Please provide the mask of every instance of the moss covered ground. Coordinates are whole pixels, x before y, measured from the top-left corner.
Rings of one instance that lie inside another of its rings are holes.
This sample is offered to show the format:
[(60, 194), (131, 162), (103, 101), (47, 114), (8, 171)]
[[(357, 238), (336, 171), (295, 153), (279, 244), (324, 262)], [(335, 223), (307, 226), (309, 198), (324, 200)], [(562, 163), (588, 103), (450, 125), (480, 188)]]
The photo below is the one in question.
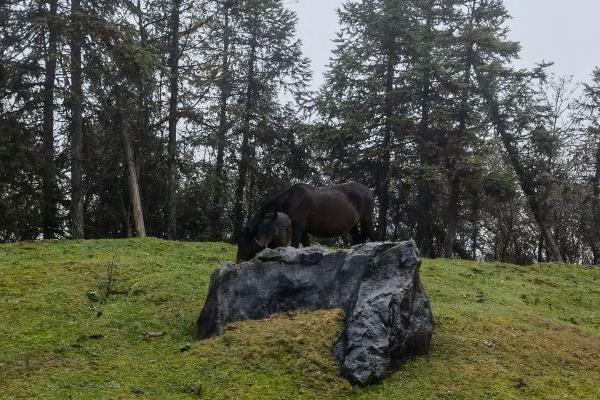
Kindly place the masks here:
[(600, 268), (548, 264), (523, 267), (505, 264), (442, 260), (425, 260), (420, 273), (431, 301), (436, 325), (430, 354), (406, 363), (399, 371), (380, 384), (365, 388), (353, 387), (339, 376), (330, 349), (341, 327), (343, 315), (337, 310), (276, 316), (264, 321), (249, 321), (232, 325), (222, 337), (192, 344), (190, 332), (204, 301), (212, 269), (234, 257), (234, 246), (218, 243), (184, 243), (147, 239), (68, 242), (58, 241), (0, 245), (0, 399), (447, 399), (600, 399)]

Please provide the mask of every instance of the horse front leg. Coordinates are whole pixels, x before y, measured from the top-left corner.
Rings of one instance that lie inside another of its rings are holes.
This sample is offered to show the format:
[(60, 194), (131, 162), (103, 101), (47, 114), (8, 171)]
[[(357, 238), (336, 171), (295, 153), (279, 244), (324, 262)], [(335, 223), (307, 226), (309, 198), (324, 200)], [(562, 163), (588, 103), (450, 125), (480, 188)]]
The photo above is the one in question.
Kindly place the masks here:
[(310, 247), (310, 238), (308, 234), (306, 233), (304, 233), (302, 237), (301, 242), (304, 248), (305, 247)]
[(301, 242), (304, 236), (304, 226), (300, 224), (296, 223), (294, 223), (292, 227), (292, 238), (291, 243), (292, 247), (299, 248)]

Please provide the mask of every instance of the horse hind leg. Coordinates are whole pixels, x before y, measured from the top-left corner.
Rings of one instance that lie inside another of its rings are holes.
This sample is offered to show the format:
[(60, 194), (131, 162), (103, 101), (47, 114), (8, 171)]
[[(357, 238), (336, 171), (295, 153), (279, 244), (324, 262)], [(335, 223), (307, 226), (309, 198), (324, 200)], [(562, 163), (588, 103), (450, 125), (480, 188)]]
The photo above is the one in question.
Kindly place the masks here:
[(375, 240), (375, 237), (373, 225), (373, 215), (372, 211), (362, 217), (360, 222), (361, 232), (361, 242), (365, 242), (368, 240), (372, 241)]
[(350, 232), (351, 240), (353, 246), (359, 244), (364, 243), (363, 236), (359, 230), (359, 228), (357, 224), (356, 226), (354, 226)]

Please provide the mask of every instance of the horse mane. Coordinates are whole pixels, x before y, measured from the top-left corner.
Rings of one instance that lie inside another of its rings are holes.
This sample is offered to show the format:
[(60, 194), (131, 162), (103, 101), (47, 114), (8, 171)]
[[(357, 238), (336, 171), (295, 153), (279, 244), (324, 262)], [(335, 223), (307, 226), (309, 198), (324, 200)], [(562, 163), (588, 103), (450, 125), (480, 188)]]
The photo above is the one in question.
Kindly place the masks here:
[(250, 220), (249, 219), (248, 227), (252, 230), (256, 229), (258, 223), (261, 218), (266, 214), (270, 212), (280, 211), (278, 206), (282, 197), (289, 193), (293, 186), (289, 184), (285, 184), (281, 190), (276, 194), (272, 196), (268, 199), (262, 203), (258, 210)]

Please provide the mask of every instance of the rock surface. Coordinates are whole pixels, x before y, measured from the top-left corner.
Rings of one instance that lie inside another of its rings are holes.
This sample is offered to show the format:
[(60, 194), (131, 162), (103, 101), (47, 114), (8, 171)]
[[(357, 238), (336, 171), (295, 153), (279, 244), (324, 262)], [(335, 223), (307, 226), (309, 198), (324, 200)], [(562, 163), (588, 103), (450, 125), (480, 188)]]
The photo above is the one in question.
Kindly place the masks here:
[(203, 339), (222, 334), (227, 323), (247, 319), (261, 319), (273, 314), (291, 311), (342, 308), (345, 313), (344, 327), (333, 349), (336, 360), (343, 376), (353, 383), (363, 385), (374, 383), (390, 375), (399, 363), (412, 356), (423, 354), (428, 350), (433, 328), (430, 306), (419, 277), (420, 260), (414, 242), (397, 243), (369, 243), (344, 250), (328, 253), (317, 247), (298, 249), (290, 248), (266, 249), (251, 261), (237, 265), (227, 264), (215, 270), (211, 278), (208, 297), (195, 328), (196, 339)]

